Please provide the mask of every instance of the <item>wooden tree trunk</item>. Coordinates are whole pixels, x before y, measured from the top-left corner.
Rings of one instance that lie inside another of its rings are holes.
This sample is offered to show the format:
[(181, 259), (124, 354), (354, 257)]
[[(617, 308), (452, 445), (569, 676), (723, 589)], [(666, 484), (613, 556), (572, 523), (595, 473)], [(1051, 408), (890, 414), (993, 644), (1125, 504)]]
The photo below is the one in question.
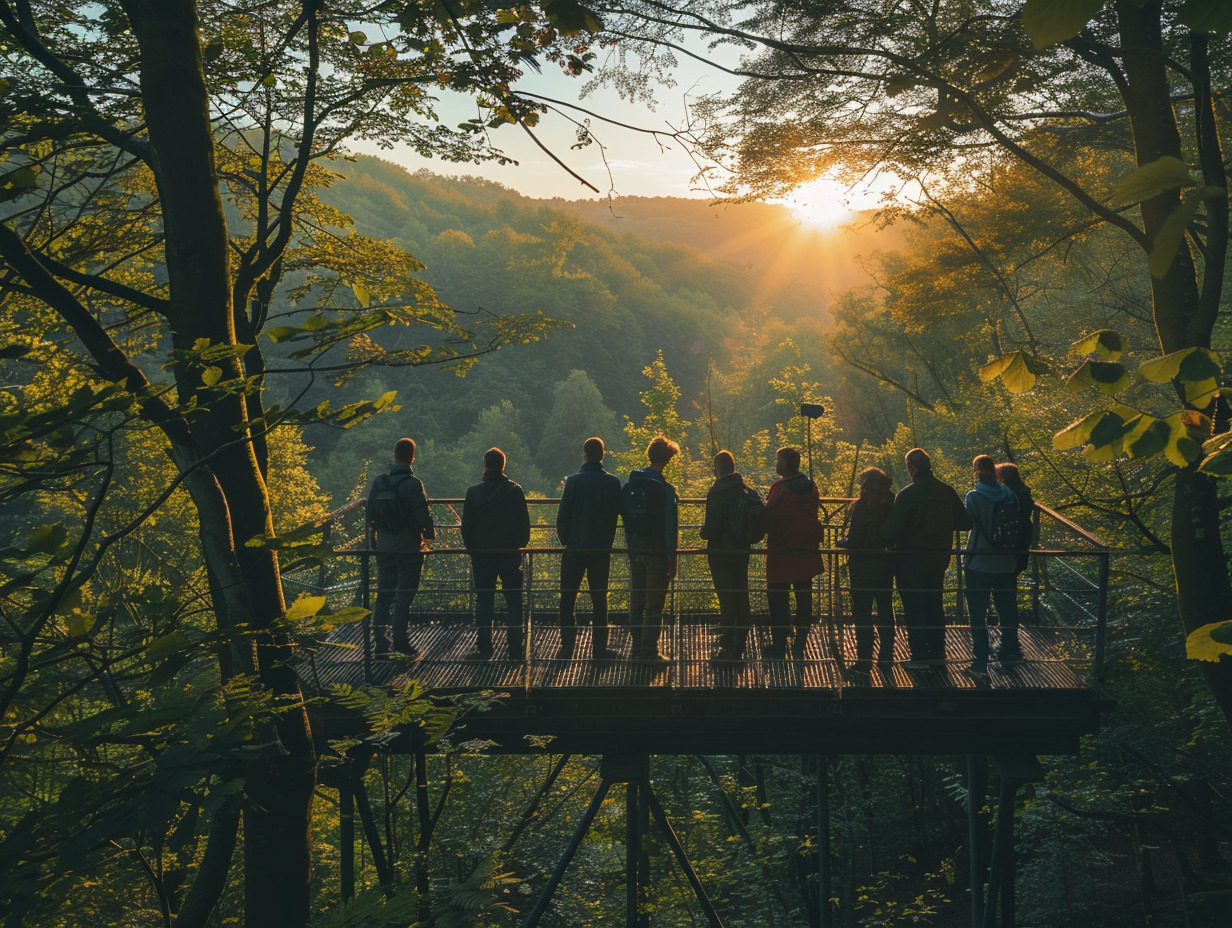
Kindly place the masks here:
[[(1198, 472), (1196, 463), (1177, 472), (1171, 517), (1171, 547), (1180, 621), (1186, 634), (1232, 615), (1232, 580), (1221, 534), (1220, 509), (1215, 480)], [(1132, 125), (1138, 165), (1145, 165), (1167, 155), (1184, 160), (1180, 128), (1172, 105), (1161, 32), (1161, 9), (1158, 0), (1144, 4), (1123, 0), (1117, 4), (1124, 50), (1123, 66), (1128, 84), (1126, 102)], [(1162, 352), (1170, 353), (1191, 347), (1210, 348), (1213, 313), (1209, 322), (1200, 297), (1202, 289), (1199, 268), (1187, 241), (1182, 242), (1165, 277), (1151, 280), (1155, 328)], [(1210, 689), (1227, 718), (1232, 722), (1232, 659), (1218, 662), (1200, 662)], [(1145, 233), (1152, 241), (1168, 217), (1181, 204), (1178, 190), (1144, 201), (1141, 209)], [(1227, 211), (1216, 211), (1211, 222), (1226, 227)], [(1222, 260), (1217, 266), (1205, 266), (1201, 272), (1222, 274)], [(1226, 228), (1214, 228), (1210, 233), (1226, 240)], [(1218, 152), (1218, 139), (1207, 140)]]
[[(233, 395), (212, 398), (189, 418), (194, 447), (177, 449), (175, 456), (182, 470), (208, 463), (188, 484), (199, 513), (205, 557), (214, 582), (216, 615), (221, 628), (244, 626), (256, 634), (231, 662), (230, 673), (255, 675), (284, 709), (277, 722), (254, 734), (263, 751), (245, 767), (244, 846), (247, 925), (268, 928), (300, 928), (309, 920), (309, 828), (315, 773), (313, 745), (296, 676), (289, 666), (289, 642), (271, 629), (285, 610), (276, 555), (267, 550), (246, 548), (244, 541), (273, 527), (267, 488), (251, 443), (240, 440), (252, 403)], [(194, 0), (125, 0), (124, 7), (142, 50), (141, 88), (164, 224), (171, 307), (168, 314), (175, 349), (192, 353), (203, 340), (211, 346), (236, 346), (228, 252), (228, 234), (219, 193), (196, 10)], [(204, 366), (184, 356), (174, 366), (180, 402), (199, 394)], [(237, 356), (211, 363), (223, 369), (223, 381), (243, 377), (242, 361)]]

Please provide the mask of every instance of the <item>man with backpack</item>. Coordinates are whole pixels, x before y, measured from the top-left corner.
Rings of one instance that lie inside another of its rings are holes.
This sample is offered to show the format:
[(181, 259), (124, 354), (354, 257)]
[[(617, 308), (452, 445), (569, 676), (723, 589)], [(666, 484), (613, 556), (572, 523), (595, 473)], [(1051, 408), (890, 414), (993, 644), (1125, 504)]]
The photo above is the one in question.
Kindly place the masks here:
[(521, 549), (528, 544), (530, 537), (529, 513), (523, 488), (504, 474), (506, 455), (495, 446), (484, 453), (482, 481), (468, 488), (464, 500), (460, 531), (464, 545), (471, 553), (472, 573), (476, 599), (477, 646), (468, 659), (489, 660), (493, 657), (492, 628), (495, 610), (495, 596), (498, 578), (506, 605), (508, 658), (519, 662), (525, 659), (522, 613), (523, 574)]
[(968, 537), (964, 563), (967, 599), (973, 644), (974, 660), (964, 673), (977, 679), (986, 678), (990, 651), (986, 617), (990, 601), (995, 605), (1001, 627), (1001, 643), (996, 656), (1003, 668), (1021, 659), (1016, 596), (1016, 550), (1019, 544), (1020, 526), (1017, 495), (1008, 487), (998, 481), (995, 461), (989, 455), (979, 455), (972, 461), (976, 486), (965, 496), (965, 508), (973, 524)]
[(715, 480), (706, 497), (704, 523), (699, 534), (706, 542), (710, 572), (719, 603), (720, 623), (719, 647), (716, 658), (742, 660), (751, 620), (748, 575), (750, 545), (760, 540), (763, 504), (756, 490), (747, 486), (735, 468), (734, 458), (730, 451), (722, 450), (713, 458)]
[(424, 560), (424, 543), (435, 538), (434, 524), (422, 482), (411, 472), (417, 446), (411, 438), (402, 438), (394, 446), (394, 461), (388, 473), (377, 477), (365, 505), (370, 544), (377, 552), (377, 593), (372, 615), (377, 659), (387, 659), (390, 649), (387, 633), (392, 605), (393, 615), (392, 651), (414, 658), (417, 654), (407, 638), (411, 608), (419, 587)]
[(658, 664), (667, 663), (668, 658), (659, 653), (658, 642), (669, 583), (676, 573), (678, 537), (678, 499), (675, 488), (663, 475), (664, 468), (679, 451), (679, 445), (659, 435), (647, 447), (648, 467), (631, 471), (629, 480), (622, 489), (621, 511), (630, 563), (630, 601), (629, 624), (633, 642), (633, 656), (637, 660)]
[(621, 482), (617, 476), (606, 471), (603, 466), (605, 447), (601, 438), (593, 437), (584, 441), (582, 469), (566, 479), (557, 512), (556, 525), (558, 538), (565, 547), (560, 570), (560, 613), (561, 645), (557, 659), (572, 659), (576, 639), (575, 606), (583, 576), (588, 577), (592, 611), (592, 658), (597, 661), (613, 660), (616, 655), (607, 648), (609, 631), (607, 602), (611, 552), (621, 505)]

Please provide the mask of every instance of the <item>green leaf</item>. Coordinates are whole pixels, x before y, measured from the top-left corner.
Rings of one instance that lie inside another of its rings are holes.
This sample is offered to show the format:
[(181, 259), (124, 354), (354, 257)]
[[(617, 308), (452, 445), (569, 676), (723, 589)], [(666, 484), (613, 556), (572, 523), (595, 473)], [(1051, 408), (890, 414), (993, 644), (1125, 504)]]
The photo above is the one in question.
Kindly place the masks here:
[(1203, 446), (1203, 452), (1206, 456), (1199, 467), (1201, 472), (1218, 477), (1232, 477), (1232, 432), (1225, 432), (1206, 441)]
[(53, 554), (64, 545), (67, 537), (67, 531), (62, 524), (42, 525), (33, 530), (27, 538), (23, 548), (30, 554)]
[(1103, 360), (1114, 361), (1127, 349), (1126, 341), (1120, 333), (1109, 329), (1102, 329), (1090, 334), (1070, 345), (1069, 354), (1077, 356), (1084, 356), (1094, 354)]
[(1053, 445), (1056, 450), (1067, 450), (1091, 443), (1101, 446), (1110, 444), (1120, 439), (1129, 430), (1126, 424), (1126, 418), (1116, 412), (1108, 410), (1101, 410), (1090, 414), (1054, 435)]
[(1205, 380), (1184, 382), (1185, 401), (1196, 408), (1205, 408), (1219, 395), (1220, 389), (1218, 381), (1214, 378), (1209, 378)]
[(1027, 392), (1035, 386), (1037, 375), (1047, 372), (1049, 368), (1047, 364), (1020, 351), (1013, 351), (979, 368), (978, 375), (983, 382), (989, 382), (1000, 377), (1008, 392), (1015, 395)]
[(1103, 0), (1027, 0), (1021, 11), (1021, 19), (1023, 27), (1030, 37), (1037, 50), (1066, 41), (1076, 35), (1104, 5)]
[(1160, 280), (1166, 275), (1174, 260), (1177, 250), (1209, 191), (1217, 191), (1222, 192), (1222, 188), (1206, 187), (1188, 192), (1179, 206), (1171, 213), (1157, 232), (1149, 256), (1149, 268), (1153, 277)]
[(1068, 378), (1067, 385), (1070, 392), (1079, 392), (1086, 387), (1094, 387), (1107, 395), (1115, 395), (1125, 389), (1129, 382), (1129, 375), (1124, 365), (1117, 362), (1104, 362), (1087, 360)]
[(353, 31), (348, 34), (348, 38), (351, 43), (357, 46), (363, 46), (367, 44), (368, 38), (364, 32), (360, 31)]
[(205, 369), (202, 374), (202, 381), (205, 386), (213, 386), (218, 383), (222, 376), (223, 371), (217, 367), (212, 366)]
[(298, 597), (294, 604), (288, 609), (283, 618), (289, 622), (297, 622), (314, 616), (323, 609), (326, 603), (326, 596), (312, 596), (304, 594)]
[(65, 624), (70, 637), (83, 637), (89, 634), (96, 624), (96, 616), (78, 611), (74, 611), (65, 617)]
[(1188, 0), (1180, 10), (1177, 20), (1194, 31), (1220, 34), (1232, 33), (1232, 5), (1226, 0)]
[(362, 307), (367, 308), (370, 302), (370, 292), (362, 283), (353, 283), (351, 288), (356, 298)]
[(270, 73), (263, 78), (260, 85), (266, 88), (273, 88), (277, 82), (276, 74)]
[(1173, 156), (1168, 155), (1137, 168), (1121, 181), (1114, 192), (1110, 201), (1110, 206), (1115, 209), (1146, 200), (1172, 189), (1197, 186), (1185, 163)]
[(1186, 467), (1202, 455), (1202, 445), (1196, 440), (1190, 436), (1186, 422), (1187, 418), (1187, 412), (1183, 410), (1165, 419), (1170, 429), (1170, 439), (1164, 450), (1165, 457), (1172, 463), (1179, 467)]
[(1138, 372), (1144, 379), (1154, 383), (1166, 383), (1176, 379), (1185, 382), (1198, 382), (1211, 378), (1218, 378), (1222, 372), (1222, 367), (1216, 355), (1208, 349), (1194, 347), (1183, 349), (1155, 359), (1140, 366)]
[(1219, 661), (1225, 655), (1232, 655), (1232, 619), (1202, 626), (1189, 634), (1186, 639), (1186, 651), (1188, 659), (1211, 661)]
[(1123, 442), (1124, 447), (1128, 455), (1133, 458), (1147, 458), (1160, 453), (1166, 448), (1171, 438), (1171, 427), (1165, 421), (1144, 415)]

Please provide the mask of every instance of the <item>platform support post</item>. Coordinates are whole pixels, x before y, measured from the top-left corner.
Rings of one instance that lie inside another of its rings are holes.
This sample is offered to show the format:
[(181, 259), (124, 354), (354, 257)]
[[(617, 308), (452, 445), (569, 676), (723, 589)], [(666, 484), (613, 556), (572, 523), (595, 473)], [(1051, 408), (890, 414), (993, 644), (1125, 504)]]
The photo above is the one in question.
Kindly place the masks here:
[(1001, 928), (1016, 928), (1014, 821), (1014, 808), (1019, 787), (1043, 778), (1042, 770), (1036, 758), (1029, 756), (997, 756), (992, 759), (1000, 781), (996, 823), (988, 875), (988, 892), (979, 922), (973, 922), (974, 928), (997, 928), (998, 901), (1000, 902)]
[(829, 773), (829, 756), (823, 754), (816, 757), (817, 840), (818, 852), (818, 902), (819, 928), (831, 928), (830, 900), (832, 893), (832, 876), (830, 846), (831, 842), (831, 827)]
[(415, 879), (418, 902), (418, 917), (421, 922), (427, 922), (430, 917), (430, 876), (428, 866), (428, 853), (430, 846), (432, 825), (428, 791), (426, 760), (426, 753), (422, 748), (414, 752), (414, 767), (418, 829), (416, 844)]
[(354, 826), (354, 795), (347, 785), (343, 784), (339, 789), (341, 862), (341, 896), (344, 901), (353, 899), (355, 891), (355, 875), (354, 852), (355, 831)]
[(986, 859), (986, 828), (980, 817), (987, 791), (987, 756), (982, 754), (968, 754), (967, 759), (967, 777), (970, 873), (970, 912), (972, 928), (982, 928), (984, 913), (984, 886)]
[(570, 839), (562, 857), (547, 884), (523, 924), (523, 928), (532, 928), (538, 924), (556, 889), (563, 879), (564, 875), (610, 788), (613, 783), (605, 777), (601, 782), (600, 786)]

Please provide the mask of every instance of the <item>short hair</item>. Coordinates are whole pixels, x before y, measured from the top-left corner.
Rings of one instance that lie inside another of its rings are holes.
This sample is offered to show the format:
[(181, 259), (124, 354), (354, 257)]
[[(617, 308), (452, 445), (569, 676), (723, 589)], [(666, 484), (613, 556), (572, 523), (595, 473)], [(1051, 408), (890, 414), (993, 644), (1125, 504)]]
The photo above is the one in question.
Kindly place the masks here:
[(497, 472), (503, 472), (506, 461), (506, 457), (503, 451), (499, 448), (493, 447), (484, 454), (483, 459), (484, 469)]
[(857, 476), (857, 483), (860, 487), (862, 494), (865, 490), (872, 491), (878, 489), (890, 490), (892, 483), (892, 479), (885, 471), (877, 467), (868, 467)]
[(778, 449), (776, 453), (776, 458), (783, 457), (788, 467), (796, 471), (799, 471), (801, 460), (801, 453), (799, 449), (791, 446), (786, 446)]
[(735, 470), (735, 464), (734, 457), (730, 451), (726, 450), (720, 450), (714, 457), (713, 461), (716, 471), (723, 475), (732, 474)]
[(601, 461), (605, 453), (605, 445), (601, 438), (597, 437), (591, 437), (586, 440), (583, 445), (583, 452), (585, 459), (593, 461)]
[(416, 451), (416, 442), (407, 436), (398, 440), (394, 447), (394, 459), (396, 463), (412, 464), (414, 460)]
[(976, 456), (973, 460), (972, 465), (977, 473), (983, 476), (995, 477), (996, 473), (996, 465), (994, 459), (990, 456), (986, 454)]
[(922, 449), (917, 447), (910, 450), (905, 457), (906, 462), (916, 467), (918, 470), (931, 472), (931, 459), (927, 452)]
[(1020, 480), (1020, 471), (1016, 464), (1007, 462), (997, 465), (996, 472), (999, 479), (1004, 483), (1012, 482)]
[(646, 451), (647, 457), (652, 465), (666, 465), (681, 450), (677, 443), (659, 435), (654, 438), (649, 444)]

